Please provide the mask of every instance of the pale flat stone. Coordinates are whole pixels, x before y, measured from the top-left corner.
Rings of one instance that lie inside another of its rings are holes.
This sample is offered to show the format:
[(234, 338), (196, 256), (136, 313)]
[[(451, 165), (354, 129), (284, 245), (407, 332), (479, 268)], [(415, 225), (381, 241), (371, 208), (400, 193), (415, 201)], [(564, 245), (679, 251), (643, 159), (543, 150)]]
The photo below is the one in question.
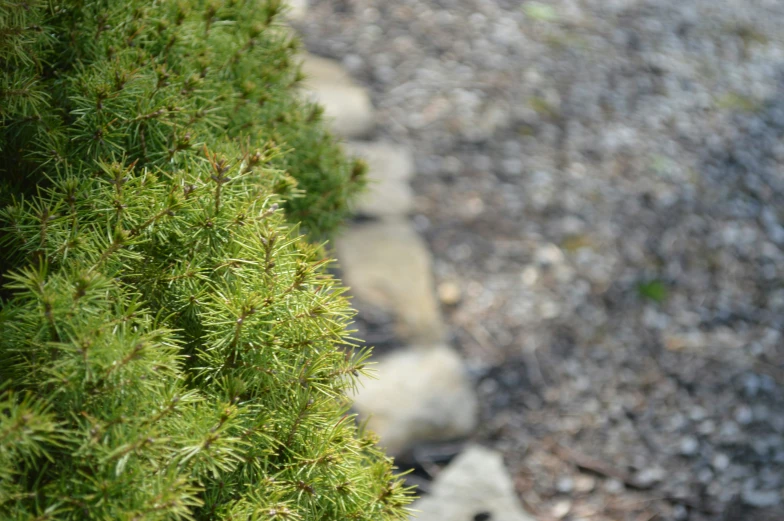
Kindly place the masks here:
[[(468, 448), (438, 475), (432, 486), (431, 494), (419, 500), (412, 505), (412, 509), (419, 512), (411, 519), (418, 521), (469, 521), (479, 517), (494, 521), (534, 521), (534, 518), (523, 510), (515, 493), (513, 483), (504, 466), (502, 456), (497, 452), (474, 444)], [(483, 514), (490, 517), (477, 516)]]
[(397, 335), (403, 340), (413, 343), (438, 343), (443, 339), (444, 329), (439, 306), (435, 298), (430, 255), (424, 242), (408, 222), (404, 220), (389, 219), (382, 221), (353, 225), (336, 240), (337, 257), (343, 273), (343, 280), (357, 298), (388, 312), (395, 317)]
[(414, 175), (414, 164), (412, 155), (407, 147), (387, 142), (373, 142), (351, 141), (344, 144), (346, 150), (352, 155), (365, 159), (371, 167), (377, 171), (379, 176), (397, 181), (410, 181)]
[(331, 123), (332, 130), (338, 135), (345, 138), (356, 138), (365, 135), (374, 127), (374, 113), (369, 94), (366, 90), (356, 84), (339, 63), (335, 61), (308, 54), (302, 57), (302, 70), (306, 77), (303, 86), (305, 94), (312, 100), (320, 104), (324, 107), (326, 117)]
[(377, 379), (364, 378), (355, 396), (354, 407), (361, 418), (369, 418), (368, 427), (380, 436), (380, 445), (393, 455), (399, 454), (418, 442), (451, 440), (469, 435), (477, 424), (477, 399), (465, 373), (459, 355), (446, 345), (409, 348), (395, 352), (385, 357), (374, 367)]
[(308, 0), (289, 0), (286, 2), (288, 5), (288, 10), (286, 16), (289, 20), (296, 21), (303, 20), (307, 12), (308, 4)]
[(312, 91), (313, 99), (324, 107), (326, 117), (331, 121), (330, 127), (336, 135), (346, 138), (360, 137), (367, 134), (372, 129), (374, 121), (372, 109), (368, 95), (362, 88), (356, 87), (323, 85)]
[(351, 86), (356, 85), (350, 75), (338, 61), (310, 54), (304, 54), (302, 57), (302, 70), (306, 77), (304, 83), (307, 86), (314, 87), (321, 83), (333, 85), (340, 85)]
[(368, 184), (367, 190), (360, 198), (355, 209), (358, 214), (376, 217), (400, 216), (409, 214), (413, 208), (413, 193), (409, 183), (414, 171), (414, 166), (411, 154), (407, 148), (395, 144), (380, 142), (348, 142), (345, 146), (347, 152), (366, 161), (369, 167)]
[(296, 21), (304, 19), (308, 11), (308, 0), (288, 0), (289, 9), (287, 15), (288, 19)]

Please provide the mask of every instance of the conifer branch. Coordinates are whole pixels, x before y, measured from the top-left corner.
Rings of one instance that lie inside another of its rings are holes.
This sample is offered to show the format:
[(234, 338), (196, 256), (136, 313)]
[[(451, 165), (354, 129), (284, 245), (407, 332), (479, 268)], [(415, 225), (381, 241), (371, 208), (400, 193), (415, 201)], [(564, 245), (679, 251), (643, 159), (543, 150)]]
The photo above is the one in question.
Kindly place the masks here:
[(5, 279), (0, 307), (0, 519), (226, 519), (403, 521), (410, 494), (392, 477), (392, 464), (346, 413), (346, 393), (367, 366), (366, 353), (343, 354), (354, 345), (347, 329), (352, 314), (340, 283), (328, 274), (322, 248), (307, 241), (326, 237), (348, 214), (348, 201), (362, 185), (364, 169), (347, 161), (321, 121), (321, 110), (293, 95), (295, 41), (282, 37), (274, 19), (283, 10), (280, 0), (209, 1), (202, 3), (126, 1), (108, 6), (0, 0), (0, 132), (2, 195), (9, 203), (0, 212), (0, 273)]

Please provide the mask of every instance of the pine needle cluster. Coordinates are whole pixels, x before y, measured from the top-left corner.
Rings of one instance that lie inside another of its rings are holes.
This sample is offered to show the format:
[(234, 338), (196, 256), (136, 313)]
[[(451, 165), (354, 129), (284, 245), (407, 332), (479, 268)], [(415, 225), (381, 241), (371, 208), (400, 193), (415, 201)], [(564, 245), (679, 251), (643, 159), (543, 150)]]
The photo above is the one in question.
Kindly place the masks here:
[(292, 58), (297, 44), (275, 21), (283, 6), (276, 0), (170, 1), (0, 0), (0, 181), (3, 290), (0, 314), (0, 513), (1, 519), (193, 520), (404, 520), (410, 495), (372, 435), (356, 425), (345, 396), (365, 370), (368, 352), (356, 348), (346, 329), (352, 313), (340, 283), (329, 274), (322, 246), (311, 241), (335, 229), (364, 178), (363, 166), (347, 162), (320, 120), (321, 109), (298, 99), (294, 91), (302, 76)]

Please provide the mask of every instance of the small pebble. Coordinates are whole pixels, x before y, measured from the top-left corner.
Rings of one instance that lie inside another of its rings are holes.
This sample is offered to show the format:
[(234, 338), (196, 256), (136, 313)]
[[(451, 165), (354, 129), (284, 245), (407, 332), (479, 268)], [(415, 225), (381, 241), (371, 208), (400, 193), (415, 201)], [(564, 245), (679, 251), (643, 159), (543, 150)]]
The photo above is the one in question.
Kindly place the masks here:
[(660, 467), (649, 467), (638, 472), (635, 476), (635, 481), (641, 488), (649, 488), (657, 484), (663, 480), (666, 475), (666, 473), (664, 469)]
[(680, 454), (686, 456), (693, 456), (698, 452), (699, 448), (699, 443), (697, 439), (693, 437), (686, 437), (681, 440), (679, 448)]
[(703, 420), (707, 416), (707, 412), (705, 408), (700, 406), (694, 406), (691, 410), (689, 415), (692, 421), (699, 421)]
[(454, 306), (458, 304), (462, 297), (462, 292), (460, 287), (456, 282), (450, 281), (446, 281), (439, 284), (437, 289), (438, 297), (443, 304), (447, 306)]
[(624, 484), (620, 481), (615, 479), (609, 479), (604, 483), (604, 488), (608, 493), (615, 494), (621, 493), (625, 488)]
[(571, 493), (574, 489), (575, 483), (573, 479), (569, 476), (565, 476), (558, 479), (556, 483), (556, 489), (559, 493), (566, 494)]
[(750, 398), (754, 398), (758, 393), (761, 387), (761, 381), (759, 376), (753, 373), (749, 373), (744, 377), (743, 382), (744, 389), (746, 396)]
[(743, 425), (747, 425), (751, 423), (753, 419), (753, 411), (749, 406), (745, 405), (741, 405), (736, 409), (734, 414), (734, 418), (739, 424)]
[(574, 488), (576, 492), (581, 493), (586, 493), (590, 492), (595, 488), (596, 480), (593, 476), (588, 475), (584, 474), (580, 474), (575, 478), (574, 483)]
[(740, 429), (737, 423), (733, 421), (727, 421), (723, 423), (719, 432), (719, 436), (724, 440), (731, 441), (737, 438), (740, 434)]
[(770, 417), (770, 412), (769, 408), (762, 404), (758, 404), (752, 407), (753, 419), (756, 422), (767, 422)]
[(673, 507), (672, 513), (674, 521), (686, 521), (689, 515), (688, 510), (683, 504), (678, 504)]
[(776, 506), (781, 502), (781, 493), (778, 491), (763, 491), (752, 489), (744, 488), (741, 494), (741, 498), (745, 504), (757, 508), (768, 508)]
[(729, 466), (730, 462), (730, 458), (726, 454), (722, 453), (717, 453), (713, 458), (711, 463), (713, 467), (716, 471), (722, 471), (726, 470)]
[(559, 316), (561, 312), (561, 306), (557, 302), (551, 301), (543, 301), (540, 306), (540, 313), (543, 319), (550, 320), (548, 319), (553, 319)]
[(534, 265), (530, 265), (523, 269), (521, 276), (522, 283), (528, 286), (533, 286), (539, 278), (539, 271)]
[(553, 244), (546, 244), (537, 249), (535, 256), (537, 263), (543, 266), (550, 266), (559, 264), (564, 261), (564, 255), (561, 249), (557, 246)]
[(571, 510), (572, 506), (572, 500), (565, 499), (557, 502), (552, 506), (551, 511), (551, 515), (557, 519), (563, 519), (568, 515)]
[(701, 422), (697, 430), (698, 430), (699, 434), (706, 435), (710, 435), (714, 433), (716, 429), (716, 423), (712, 420), (706, 420)]
[(702, 468), (697, 474), (697, 480), (701, 483), (706, 485), (710, 483), (713, 479), (714, 475), (713, 471), (709, 468)]
[(506, 159), (502, 161), (502, 168), (504, 172), (508, 175), (513, 176), (518, 176), (522, 174), (524, 170), (524, 165), (522, 161), (516, 158), (514, 159)]

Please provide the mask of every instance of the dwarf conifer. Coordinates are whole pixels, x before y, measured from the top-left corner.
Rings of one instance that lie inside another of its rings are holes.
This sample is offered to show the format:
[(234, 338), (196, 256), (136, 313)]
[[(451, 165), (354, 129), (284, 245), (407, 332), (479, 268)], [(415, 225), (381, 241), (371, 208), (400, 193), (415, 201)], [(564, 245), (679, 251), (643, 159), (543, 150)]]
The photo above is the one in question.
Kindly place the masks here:
[(340, 284), (329, 274), (322, 246), (312, 241), (334, 230), (363, 180), (363, 166), (347, 162), (320, 120), (321, 108), (301, 101), (293, 92), (302, 77), (292, 55), (298, 44), (275, 20), (282, 8), (278, 0), (167, 1), (0, 0), (0, 210), (1, 271), (5, 278), (0, 311), (0, 519), (135, 520), (180, 519), (285, 520), (403, 519), (409, 495), (371, 435), (356, 426), (345, 396), (365, 369), (368, 351), (356, 349), (346, 329), (352, 313)]

